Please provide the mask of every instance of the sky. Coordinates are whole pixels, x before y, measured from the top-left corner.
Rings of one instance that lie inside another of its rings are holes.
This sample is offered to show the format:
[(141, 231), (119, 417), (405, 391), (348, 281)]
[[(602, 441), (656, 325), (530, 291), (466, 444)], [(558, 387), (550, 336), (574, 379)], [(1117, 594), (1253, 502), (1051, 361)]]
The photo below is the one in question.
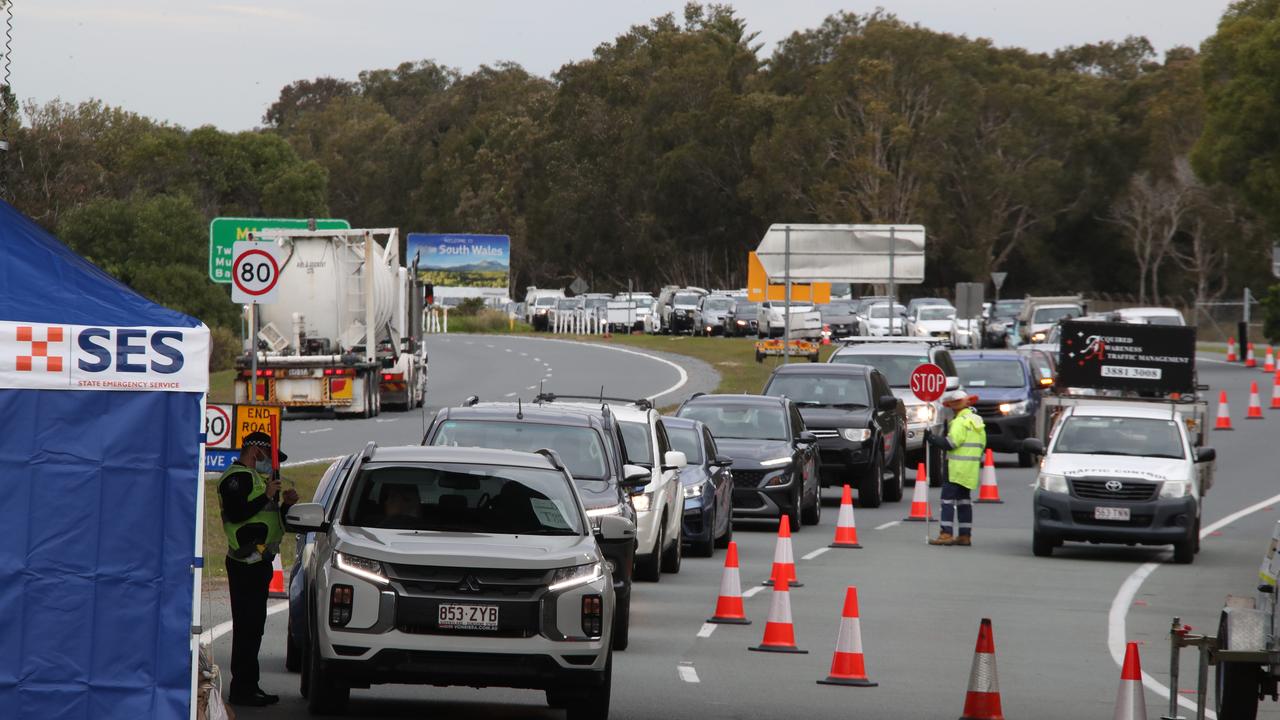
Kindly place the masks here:
[[(405, 61), (428, 59), (468, 72), (482, 65), (511, 60), (544, 77), (566, 63), (589, 57), (595, 47), (658, 15), (683, 12), (682, 0), (150, 0), (15, 0), (11, 88), (21, 100), (78, 102), (92, 98), (189, 128), (210, 124), (229, 131), (261, 126), (263, 113), (289, 81), (327, 75), (353, 80), (360, 70), (394, 66)], [(780, 0), (728, 2), (758, 35), (766, 57), (790, 33), (818, 26), (825, 17), (840, 10), (865, 13), (878, 7), (935, 30), (991, 39), (998, 45), (1047, 51), (1066, 46), (1145, 34), (1160, 52), (1179, 45), (1196, 46), (1213, 32), (1228, 0)]]

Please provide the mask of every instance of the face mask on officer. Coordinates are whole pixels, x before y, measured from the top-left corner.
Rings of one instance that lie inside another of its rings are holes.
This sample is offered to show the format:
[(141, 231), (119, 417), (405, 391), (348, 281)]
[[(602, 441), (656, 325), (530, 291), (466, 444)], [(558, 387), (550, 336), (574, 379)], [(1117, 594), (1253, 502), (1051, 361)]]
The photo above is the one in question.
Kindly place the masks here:
[(270, 458), (260, 458), (254, 462), (254, 469), (260, 474), (264, 475), (269, 474), (272, 470), (272, 463)]

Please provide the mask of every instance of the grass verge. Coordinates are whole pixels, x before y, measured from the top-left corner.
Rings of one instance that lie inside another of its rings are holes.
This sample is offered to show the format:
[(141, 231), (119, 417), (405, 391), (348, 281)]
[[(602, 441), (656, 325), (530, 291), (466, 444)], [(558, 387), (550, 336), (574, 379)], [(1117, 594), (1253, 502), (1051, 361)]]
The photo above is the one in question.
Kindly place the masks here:
[[(227, 551), (227, 541), (223, 529), (217, 490), (217, 476), (206, 479), (204, 503), (205, 520), (204, 525), (204, 578), (226, 578), (224, 559)], [(310, 501), (314, 495), (317, 484), (330, 463), (324, 462), (303, 465), (282, 469), (283, 488), (295, 487), (302, 502)], [(286, 532), (281, 548), (281, 560), (286, 568), (292, 563), (295, 555), (295, 534)]]
[(519, 334), (532, 332), (532, 326), (518, 320), (513, 323), (510, 317), (505, 313), (485, 310), (474, 315), (449, 314), (448, 323), (448, 333), (513, 334)]
[(234, 390), (235, 370), (224, 370), (210, 373), (209, 378), (210, 385), (207, 400), (211, 403), (234, 403)]

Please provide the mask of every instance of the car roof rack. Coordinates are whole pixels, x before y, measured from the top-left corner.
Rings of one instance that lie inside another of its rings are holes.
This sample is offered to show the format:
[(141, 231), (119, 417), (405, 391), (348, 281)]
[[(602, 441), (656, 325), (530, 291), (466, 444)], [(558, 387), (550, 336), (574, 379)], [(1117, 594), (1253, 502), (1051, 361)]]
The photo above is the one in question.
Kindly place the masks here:
[(471, 395), (465, 399), (461, 404), (461, 407), (472, 407), (476, 405), (481, 401), (478, 395)]
[(575, 401), (586, 400), (599, 402), (602, 406), (606, 406), (609, 402), (612, 402), (635, 406), (645, 410), (653, 409), (653, 402), (647, 398), (641, 398), (637, 399), (606, 396), (602, 394), (597, 395), (561, 394), (546, 392), (536, 395), (535, 402), (554, 402), (558, 400), (570, 400)]
[(362, 461), (367, 461), (371, 460), (377, 448), (377, 444), (376, 441), (369, 441), (364, 448), (361, 454)]
[(878, 344), (882, 343), (942, 345), (947, 346), (951, 344), (950, 339), (934, 337), (904, 337), (900, 336), (886, 337), (873, 337), (858, 336), (841, 338), (835, 341), (844, 344)]
[(562, 471), (567, 472), (567, 469), (557, 452), (548, 448), (542, 448), (534, 451), (534, 454), (541, 455), (549, 459), (553, 466)]

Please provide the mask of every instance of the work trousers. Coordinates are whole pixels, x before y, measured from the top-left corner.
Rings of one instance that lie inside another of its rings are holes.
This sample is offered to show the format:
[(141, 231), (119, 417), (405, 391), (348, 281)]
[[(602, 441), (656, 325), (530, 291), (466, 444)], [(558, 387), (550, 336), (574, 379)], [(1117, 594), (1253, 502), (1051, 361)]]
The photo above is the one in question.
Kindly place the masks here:
[(242, 697), (254, 694), (259, 688), (259, 667), (258, 656), (265, 627), (268, 593), (273, 571), (272, 561), (262, 560), (252, 563), (244, 563), (227, 557), (226, 561), (232, 620), (232, 649), (230, 665), (231, 678), (229, 692), (230, 697)]
[[(971, 490), (961, 485), (947, 481), (942, 487), (941, 496), (941, 532), (961, 536), (970, 536), (972, 527), (972, 513)], [(952, 530), (958, 525), (958, 533)]]

